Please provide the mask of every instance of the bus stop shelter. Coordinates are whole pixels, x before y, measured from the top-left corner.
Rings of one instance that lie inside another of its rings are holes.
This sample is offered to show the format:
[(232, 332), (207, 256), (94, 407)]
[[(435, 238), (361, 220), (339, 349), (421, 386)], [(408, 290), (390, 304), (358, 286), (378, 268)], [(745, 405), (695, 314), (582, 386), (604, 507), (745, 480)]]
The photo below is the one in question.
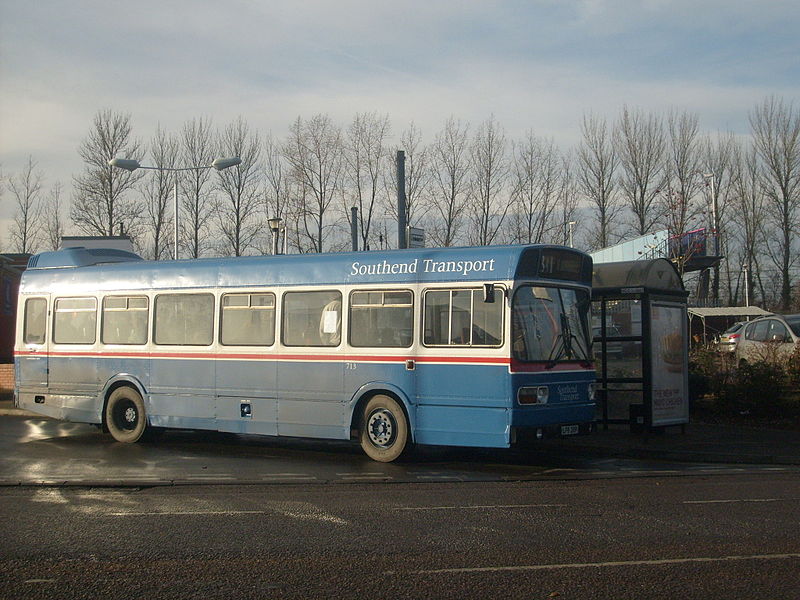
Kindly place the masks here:
[(592, 310), (593, 348), (597, 371), (598, 391), (598, 422), (606, 426), (616, 423), (630, 423), (632, 429), (648, 432), (653, 429), (673, 425), (685, 425), (689, 421), (687, 292), (675, 267), (668, 259), (658, 259), (595, 264), (593, 273)]

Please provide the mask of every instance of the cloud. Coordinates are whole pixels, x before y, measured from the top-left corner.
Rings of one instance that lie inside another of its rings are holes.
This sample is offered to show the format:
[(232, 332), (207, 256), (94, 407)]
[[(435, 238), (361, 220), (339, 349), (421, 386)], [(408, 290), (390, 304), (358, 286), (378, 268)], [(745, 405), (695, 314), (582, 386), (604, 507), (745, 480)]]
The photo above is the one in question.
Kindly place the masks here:
[[(135, 5), (84, 0), (66, 6), (61, 2), (0, 0), (0, 163), (5, 174), (18, 171), (31, 153), (52, 182), (56, 178), (66, 183), (83, 168), (76, 152), (97, 111), (106, 108), (131, 113), (135, 136), (147, 139), (158, 125), (174, 131), (190, 118), (209, 115), (219, 127), (241, 115), (255, 128), (282, 137), (295, 117), (327, 112), (343, 126), (359, 111), (389, 113), (397, 135), (413, 119), (430, 140), (450, 114), (476, 124), (493, 114), (512, 138), (532, 129), (566, 147), (578, 142), (580, 115), (589, 110), (613, 119), (623, 104), (660, 112), (672, 107), (698, 112), (703, 129), (747, 131), (747, 111), (765, 96), (773, 93), (790, 100), (800, 97), (800, 49), (796, 33), (800, 20), (796, 2), (692, 1), (520, 0), (497, 3), (452, 1), (387, 3), (358, 0), (265, 3), (257, 0), (232, 0), (222, 3), (140, 1)], [(0, 217), (9, 212), (7, 199), (0, 206)]]

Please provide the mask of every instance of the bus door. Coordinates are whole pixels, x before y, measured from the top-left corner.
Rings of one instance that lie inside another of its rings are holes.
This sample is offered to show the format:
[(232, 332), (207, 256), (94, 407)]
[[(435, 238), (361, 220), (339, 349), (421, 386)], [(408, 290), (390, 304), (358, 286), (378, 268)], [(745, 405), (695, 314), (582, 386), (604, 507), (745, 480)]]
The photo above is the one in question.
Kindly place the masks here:
[(48, 386), (49, 361), (48, 356), (49, 347), (47, 331), (48, 299), (45, 295), (40, 297), (27, 297), (23, 305), (19, 307), (23, 314), (21, 329), (17, 336), (21, 343), (17, 358), (17, 366), (20, 390), (24, 390), (44, 394)]
[(282, 353), (278, 362), (277, 384), (278, 390), (278, 435), (329, 438), (341, 438), (345, 402), (343, 390), (344, 366), (342, 351), (342, 293), (334, 290), (287, 291), (282, 297)]

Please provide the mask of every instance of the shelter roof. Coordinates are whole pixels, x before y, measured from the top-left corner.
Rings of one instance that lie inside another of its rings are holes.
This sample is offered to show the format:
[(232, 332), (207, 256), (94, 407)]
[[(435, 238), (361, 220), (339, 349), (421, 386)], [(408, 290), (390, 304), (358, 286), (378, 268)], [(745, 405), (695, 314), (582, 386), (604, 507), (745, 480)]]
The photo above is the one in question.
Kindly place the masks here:
[(709, 317), (760, 317), (774, 314), (756, 306), (749, 306), (745, 307), (721, 307), (699, 308), (688, 308), (687, 311), (690, 317), (699, 317), (702, 319)]
[(648, 291), (663, 291), (685, 293), (681, 278), (672, 262), (666, 259), (661, 258), (650, 260), (641, 260), (605, 263), (595, 263), (592, 282), (593, 292), (601, 291), (610, 292), (619, 291), (623, 293), (632, 291), (632, 288), (642, 288), (641, 292)]

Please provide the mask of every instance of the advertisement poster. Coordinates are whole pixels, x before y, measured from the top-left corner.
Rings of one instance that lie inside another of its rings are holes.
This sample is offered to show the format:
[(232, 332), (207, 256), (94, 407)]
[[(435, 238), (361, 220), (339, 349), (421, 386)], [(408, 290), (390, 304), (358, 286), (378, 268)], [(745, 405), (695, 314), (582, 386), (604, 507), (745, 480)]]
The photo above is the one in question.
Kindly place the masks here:
[(654, 304), (651, 309), (652, 377), (652, 426), (661, 426), (687, 423), (689, 419), (688, 392), (687, 320), (684, 306), (676, 304)]

